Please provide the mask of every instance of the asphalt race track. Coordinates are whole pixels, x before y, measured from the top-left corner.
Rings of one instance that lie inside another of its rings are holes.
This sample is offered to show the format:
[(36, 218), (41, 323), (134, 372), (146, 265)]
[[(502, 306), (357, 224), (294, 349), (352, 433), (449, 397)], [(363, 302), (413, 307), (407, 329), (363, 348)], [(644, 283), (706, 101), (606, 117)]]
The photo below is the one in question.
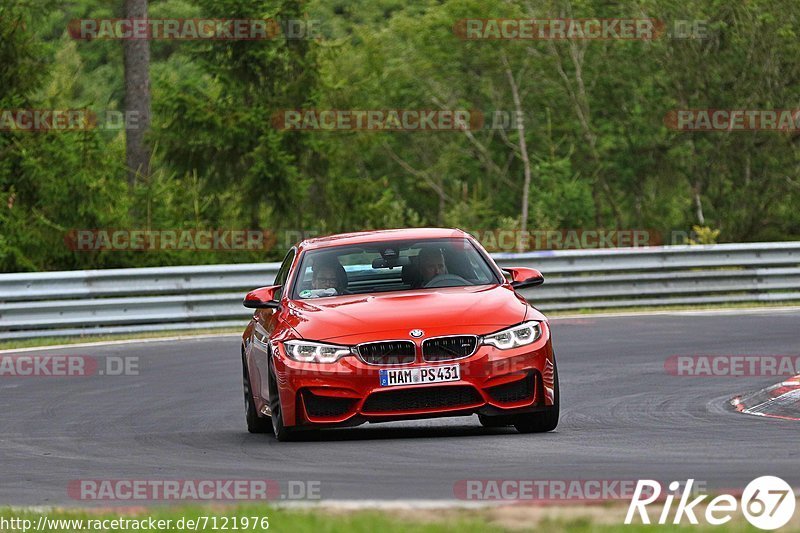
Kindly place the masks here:
[(139, 357), (139, 376), (43, 377), (0, 377), (0, 503), (15, 505), (83, 505), (66, 493), (70, 479), (255, 479), (320, 481), (322, 499), (352, 500), (399, 499), (454, 499), (454, 483), (467, 479), (603, 480), (652, 478), (662, 481), (697, 479), (711, 488), (741, 488), (756, 477), (775, 474), (800, 487), (799, 423), (734, 413), (725, 404), (736, 393), (756, 390), (781, 380), (774, 377), (678, 377), (665, 372), (665, 359), (675, 354), (797, 354), (800, 350), (800, 312), (768, 311), (566, 319), (554, 321), (554, 338), (562, 387), (562, 417), (556, 433), (523, 436), (510, 429), (483, 429), (475, 417), (378, 424), (322, 432), (306, 442), (277, 443), (271, 436), (246, 433), (242, 401), (239, 339), (234, 337), (126, 344), (41, 351), (32, 353)]

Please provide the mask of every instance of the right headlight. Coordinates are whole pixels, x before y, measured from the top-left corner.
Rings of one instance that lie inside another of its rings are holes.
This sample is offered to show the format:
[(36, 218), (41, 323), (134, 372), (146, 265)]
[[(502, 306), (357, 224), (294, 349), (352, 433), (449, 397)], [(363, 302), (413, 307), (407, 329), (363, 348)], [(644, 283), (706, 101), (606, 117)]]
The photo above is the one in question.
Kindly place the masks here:
[(509, 349), (526, 345), (533, 343), (540, 337), (542, 332), (540, 322), (536, 321), (529, 321), (483, 337), (483, 344), (491, 345), (501, 349)]
[(338, 361), (340, 358), (353, 355), (350, 347), (303, 340), (291, 340), (284, 342), (286, 355), (291, 359), (298, 362), (321, 363), (332, 363)]

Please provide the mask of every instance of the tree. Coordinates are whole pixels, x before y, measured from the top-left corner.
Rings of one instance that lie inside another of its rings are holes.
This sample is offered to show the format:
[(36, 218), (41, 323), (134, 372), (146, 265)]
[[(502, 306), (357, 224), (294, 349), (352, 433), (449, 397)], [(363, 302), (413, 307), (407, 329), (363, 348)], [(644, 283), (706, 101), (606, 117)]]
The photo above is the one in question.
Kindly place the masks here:
[[(151, 123), (151, 104), (149, 71), (150, 63), (149, 39), (128, 39), (123, 41), (125, 81), (125, 107), (126, 115), (135, 118), (135, 125), (126, 128), (126, 162), (129, 187), (132, 192), (138, 176), (149, 177), (151, 152), (145, 141), (145, 135)], [(148, 0), (124, 0), (124, 18), (129, 19), (146, 19), (148, 14)]]

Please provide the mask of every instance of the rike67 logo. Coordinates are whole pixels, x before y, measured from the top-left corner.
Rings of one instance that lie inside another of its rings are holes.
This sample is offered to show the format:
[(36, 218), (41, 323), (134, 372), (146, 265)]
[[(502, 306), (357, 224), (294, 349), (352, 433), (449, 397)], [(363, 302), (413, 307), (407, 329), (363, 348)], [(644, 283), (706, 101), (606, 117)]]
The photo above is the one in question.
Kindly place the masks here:
[[(663, 506), (657, 516), (656, 523), (663, 525), (668, 523), (681, 524), (684, 518), (691, 524), (695, 525), (699, 524), (698, 517), (704, 518), (706, 523), (712, 525), (727, 524), (739, 508), (749, 523), (762, 530), (775, 530), (787, 524), (794, 514), (796, 503), (796, 498), (792, 487), (782, 479), (774, 476), (762, 476), (750, 482), (743, 491), (740, 503), (733, 495), (723, 494), (715, 497), (706, 503), (707, 495), (701, 495), (691, 500), (694, 480), (689, 478), (681, 491), (681, 485), (677, 480), (668, 485), (669, 492), (663, 499)], [(652, 480), (639, 480), (625, 519), (625, 524), (631, 524), (637, 512), (643, 524), (651, 524), (648, 506), (655, 503), (654, 507), (661, 505), (662, 489), (660, 482)], [(673, 505), (677, 496), (678, 502), (673, 514)], [(704, 506), (704, 513), (700, 512)]]

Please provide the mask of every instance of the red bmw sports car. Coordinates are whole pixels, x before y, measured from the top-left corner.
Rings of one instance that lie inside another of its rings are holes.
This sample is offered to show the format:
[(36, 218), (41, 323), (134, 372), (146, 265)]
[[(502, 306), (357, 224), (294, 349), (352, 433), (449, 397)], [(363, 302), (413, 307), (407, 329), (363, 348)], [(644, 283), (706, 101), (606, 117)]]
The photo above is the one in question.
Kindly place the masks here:
[(525, 268), (500, 269), (476, 240), (464, 231), (448, 229), (403, 229), (344, 234), (302, 241), (288, 252), (272, 285), (248, 292), (243, 305), (256, 310), (243, 335), (242, 352), (244, 395), (248, 430), (253, 433), (272, 432), (278, 440), (288, 440), (300, 430), (385, 421), (477, 414), (484, 427), (513, 426), (522, 433), (551, 431), (557, 426), (559, 413), (558, 377), (548, 320), (515, 290), (544, 282), (539, 271)]

